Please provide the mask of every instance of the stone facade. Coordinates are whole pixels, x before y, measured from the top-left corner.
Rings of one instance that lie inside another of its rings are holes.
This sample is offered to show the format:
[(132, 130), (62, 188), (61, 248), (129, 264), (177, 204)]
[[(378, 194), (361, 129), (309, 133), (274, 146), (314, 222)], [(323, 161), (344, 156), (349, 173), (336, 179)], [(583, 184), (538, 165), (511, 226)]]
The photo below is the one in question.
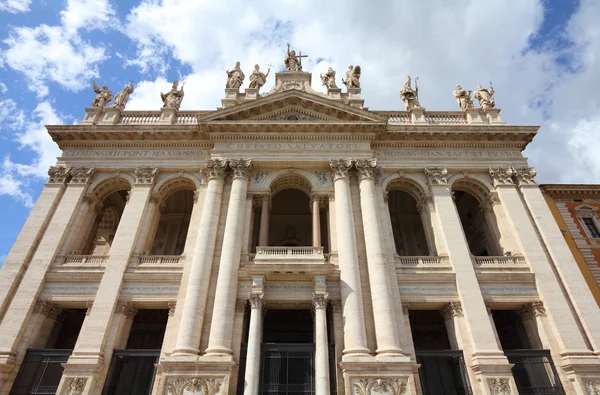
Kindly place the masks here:
[[(453, 112), (426, 111), (421, 107), (403, 111), (375, 111), (364, 108), (358, 87), (349, 94), (325, 95), (310, 90), (310, 72), (279, 72), (275, 89), (267, 94), (237, 95), (215, 111), (122, 111), (115, 117), (97, 117), (75, 125), (49, 125), (48, 130), (63, 152), (0, 273), (0, 393), (9, 393), (28, 351), (56, 325), (58, 310), (87, 310), (56, 390), (59, 394), (101, 394), (111, 376), (113, 353), (127, 348), (127, 339), (142, 310), (165, 310), (166, 323), (151, 393), (156, 394), (259, 394), (262, 355), (270, 310), (306, 309), (312, 313), (314, 386), (310, 393), (329, 394), (333, 385), (338, 394), (423, 394), (417, 362), (436, 353), (424, 354), (418, 332), (410, 331), (419, 314), (438, 309), (448, 335), (447, 355), (464, 362), (464, 381), (474, 394), (517, 394), (521, 383), (513, 377), (499, 322), (502, 311), (517, 312), (525, 331), (537, 339), (532, 349), (549, 351), (541, 363), (553, 362), (557, 383), (568, 394), (595, 393), (600, 376), (600, 312), (539, 188), (522, 152), (535, 136), (538, 127), (506, 125), (495, 108)], [(291, 189), (305, 195), (306, 207), (282, 204), (277, 195)], [(277, 229), (282, 209), (294, 210), (295, 222)], [(178, 251), (182, 253), (159, 256), (152, 251)], [(429, 254), (397, 254), (411, 249)], [(177, 205), (168, 200), (180, 192)]]

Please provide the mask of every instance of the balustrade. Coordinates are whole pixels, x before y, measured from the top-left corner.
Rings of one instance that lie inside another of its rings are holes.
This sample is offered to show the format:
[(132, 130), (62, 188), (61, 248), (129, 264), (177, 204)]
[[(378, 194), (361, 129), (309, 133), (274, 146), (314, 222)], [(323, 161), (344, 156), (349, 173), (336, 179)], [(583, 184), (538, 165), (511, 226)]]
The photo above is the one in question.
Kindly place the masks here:
[(487, 265), (511, 265), (520, 263), (519, 257), (511, 256), (473, 256), (472, 258), (475, 264), (482, 266)]
[(140, 256), (137, 260), (137, 265), (178, 265), (183, 263), (185, 257), (180, 255), (146, 255)]
[(63, 258), (62, 265), (83, 266), (104, 266), (109, 256), (107, 255), (68, 255)]

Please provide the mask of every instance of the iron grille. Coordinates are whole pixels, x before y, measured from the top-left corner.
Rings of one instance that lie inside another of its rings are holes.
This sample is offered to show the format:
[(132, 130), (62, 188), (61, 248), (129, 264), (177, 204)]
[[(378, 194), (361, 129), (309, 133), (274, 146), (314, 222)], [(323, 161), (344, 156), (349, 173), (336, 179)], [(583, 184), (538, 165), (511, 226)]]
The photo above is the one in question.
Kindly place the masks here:
[(314, 352), (315, 348), (313, 344), (279, 344), (263, 344), (261, 352), (261, 378), (260, 393), (264, 395), (269, 394), (288, 395), (314, 394)]
[(417, 350), (416, 355), (417, 361), (420, 365), (419, 374), (422, 390), (425, 395), (436, 395), (442, 393), (446, 395), (472, 395), (472, 391), (469, 380), (462, 350)]
[(147, 395), (151, 393), (154, 381), (156, 370), (155, 365), (159, 361), (160, 349), (125, 349), (123, 350), (114, 350), (106, 382), (102, 394), (105, 395), (116, 395), (125, 393), (131, 395)]
[(504, 352), (509, 362), (514, 365), (512, 369), (513, 376), (520, 395), (561, 395), (565, 394), (555, 367), (549, 350), (505, 350)]
[(62, 364), (67, 362), (67, 361), (73, 350), (41, 349), (28, 349), (22, 364), (17, 377), (13, 385), (10, 395), (37, 395), (56, 394), (63, 372)]

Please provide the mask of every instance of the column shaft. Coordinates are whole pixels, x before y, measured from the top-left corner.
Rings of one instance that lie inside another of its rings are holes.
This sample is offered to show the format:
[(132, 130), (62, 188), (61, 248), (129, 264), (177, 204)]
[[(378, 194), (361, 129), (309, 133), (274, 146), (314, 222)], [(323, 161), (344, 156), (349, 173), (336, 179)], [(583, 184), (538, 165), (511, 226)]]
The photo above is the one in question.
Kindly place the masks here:
[(321, 247), (321, 237), (320, 216), (320, 212), (319, 201), (318, 197), (313, 197), (312, 202), (312, 223), (313, 247)]
[(257, 395), (259, 390), (260, 374), (260, 365), (262, 334), (262, 295), (252, 295), (250, 299), (250, 304), (251, 308), (249, 330), (246, 363), (244, 395)]
[(269, 246), (269, 196), (265, 194), (262, 198), (261, 214), (260, 227), (259, 242), (259, 246)]
[(210, 276), (217, 234), (213, 226), (218, 223), (224, 184), (223, 178), (215, 175), (209, 179), (194, 250), (184, 303), (182, 307), (181, 321), (174, 354), (185, 353), (197, 355), (207, 299)]
[(336, 226), (340, 272), (341, 293), (344, 329), (344, 354), (368, 354), (362, 296), (356, 241), (352, 205), (350, 194), (350, 182), (348, 176), (348, 171), (352, 164), (345, 160), (329, 161), (335, 174), (334, 185), (335, 196)]
[(330, 390), (329, 365), (328, 348), (327, 327), (326, 308), (327, 302), (324, 296), (315, 296), (313, 299), (313, 303), (315, 310), (315, 394), (329, 394)]
[(233, 320), (238, 284), (238, 277), (244, 220), (244, 215), (248, 182), (247, 174), (251, 166), (251, 160), (230, 160), (230, 166), (234, 172), (225, 228), (215, 296), (207, 354), (219, 354), (232, 355), (231, 342), (232, 344)]

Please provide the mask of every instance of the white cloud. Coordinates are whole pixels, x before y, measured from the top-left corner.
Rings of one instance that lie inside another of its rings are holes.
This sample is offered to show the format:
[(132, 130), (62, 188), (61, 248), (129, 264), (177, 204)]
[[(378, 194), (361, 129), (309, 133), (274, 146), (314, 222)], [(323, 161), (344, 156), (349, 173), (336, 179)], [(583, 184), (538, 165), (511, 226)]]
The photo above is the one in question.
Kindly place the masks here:
[(25, 122), (25, 115), (23, 111), (17, 108), (16, 103), (11, 99), (0, 100), (0, 124), (3, 128), (5, 127), (12, 130), (22, 128)]
[(0, 0), (0, 12), (7, 12), (15, 14), (16, 13), (21, 13), (30, 11), (30, 7), (32, 0)]
[(23, 73), (27, 77), (29, 89), (36, 92), (39, 98), (48, 95), (48, 82), (54, 82), (72, 91), (79, 91), (88, 85), (90, 79), (99, 76), (98, 64), (110, 57), (103, 46), (95, 46), (84, 40), (79, 35), (78, 30), (83, 28), (88, 30), (108, 27), (116, 24), (115, 12), (107, 1), (81, 1), (69, 0), (66, 9), (61, 12), (62, 26), (49, 26), (44, 24), (34, 27), (15, 27), (4, 41), (9, 47), (1, 53), (3, 62), (12, 68)]

